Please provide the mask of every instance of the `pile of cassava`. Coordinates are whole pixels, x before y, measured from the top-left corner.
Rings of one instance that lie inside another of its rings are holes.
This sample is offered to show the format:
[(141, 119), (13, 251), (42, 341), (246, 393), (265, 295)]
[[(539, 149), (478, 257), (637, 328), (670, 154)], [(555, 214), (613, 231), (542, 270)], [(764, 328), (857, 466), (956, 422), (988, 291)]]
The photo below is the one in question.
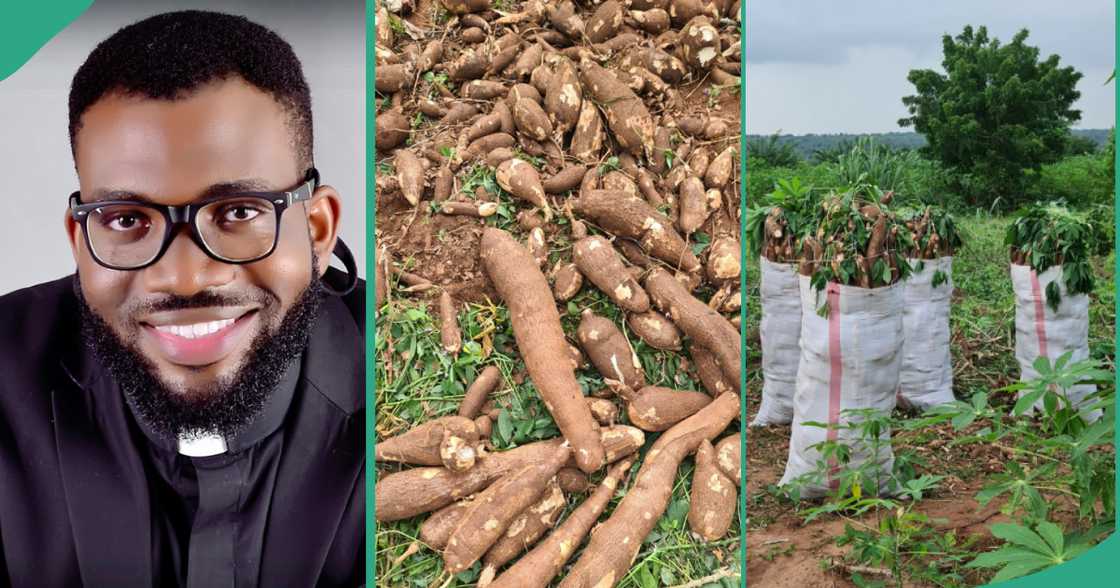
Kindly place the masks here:
[(825, 441), (838, 441), (851, 446), (850, 469), (870, 461), (882, 475), (879, 491), (893, 492), (889, 478), (893, 456), (887, 443), (876, 456), (853, 444), (854, 429), (845, 427), (867, 410), (889, 414), (899, 402), (921, 410), (953, 401), (949, 329), (952, 255), (963, 243), (950, 214), (930, 205), (917, 210), (890, 207), (895, 194), (864, 183), (820, 196), (795, 180), (779, 182), (763, 204), (748, 210), (746, 224), (750, 250), (760, 256), (761, 340), (764, 395), (751, 426), (792, 425), (790, 451), (781, 485), (797, 485), (803, 498), (821, 496), (834, 487), (839, 468), (816, 448)]
[[(482, 561), (479, 586), (544, 587), (558, 577), (562, 587), (610, 587), (622, 581), (670, 502), (680, 464), (695, 454), (687, 524), (696, 537), (710, 542), (726, 537), (737, 511), (741, 441), (736, 428), (740, 407), (739, 86), (739, 3), (726, 0), (527, 1), (492, 4), (490, 0), (383, 1), (376, 12), (377, 306), (399, 294), (423, 297), (439, 314), (443, 350), (454, 356), (464, 347), (460, 320), (471, 295), (508, 307), (515, 350), (561, 437), (493, 451), (490, 434), (503, 404), (506, 383), (496, 365), (481, 366), (455, 414), (380, 433), (377, 443), (376, 519), (387, 523), (427, 514), (418, 531), (423, 544), (442, 553), (446, 573), (459, 574)], [(675, 390), (644, 370), (634, 347), (638, 340), (655, 351), (675, 354), (705, 390)], [(460, 246), (438, 261), (416, 247), (418, 226), (433, 227)], [(618, 308), (616, 320), (588, 308), (569, 310), (589, 290)], [(602, 389), (587, 389), (590, 373)]]

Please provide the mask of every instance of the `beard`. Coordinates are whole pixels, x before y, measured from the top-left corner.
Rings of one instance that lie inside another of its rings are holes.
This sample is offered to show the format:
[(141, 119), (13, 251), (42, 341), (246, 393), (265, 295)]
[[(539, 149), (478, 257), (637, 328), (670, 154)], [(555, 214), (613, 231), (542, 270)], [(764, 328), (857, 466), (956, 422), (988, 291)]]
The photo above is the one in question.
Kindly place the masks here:
[(280, 317), (279, 301), (275, 294), (262, 290), (235, 296), (206, 291), (187, 297), (174, 295), (162, 296), (158, 300), (134, 304), (123, 312), (123, 316), (133, 316), (141, 310), (160, 311), (242, 304), (250, 301), (260, 305), (261, 329), (251, 342), (248, 350), (230, 375), (217, 378), (206, 385), (187, 388), (170, 384), (160, 375), (156, 365), (141, 352), (137, 344), (138, 330), (122, 336), (89, 306), (82, 293), (79, 276), (75, 275), (74, 286), (81, 311), (83, 340), (116, 382), (138, 417), (156, 434), (169, 440), (205, 433), (215, 433), (227, 437), (243, 431), (260, 413), (294, 359), (302, 355), (326, 291), (319, 279), (313, 277), (289, 309)]

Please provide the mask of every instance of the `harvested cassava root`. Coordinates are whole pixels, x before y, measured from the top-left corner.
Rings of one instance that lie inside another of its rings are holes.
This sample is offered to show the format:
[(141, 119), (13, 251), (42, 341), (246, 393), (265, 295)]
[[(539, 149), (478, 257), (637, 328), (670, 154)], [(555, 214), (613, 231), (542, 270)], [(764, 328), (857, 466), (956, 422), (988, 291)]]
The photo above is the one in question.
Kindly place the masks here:
[(606, 476), (587, 500), (580, 504), (565, 521), (548, 536), (491, 584), (491, 588), (544, 588), (557, 575), (602, 513), (618, 487), (620, 482), (632, 465), (632, 460), (627, 459), (611, 466)]
[[(392, 521), (404, 519), (439, 509), (481, 490), (510, 471), (529, 464), (543, 461), (564, 440), (555, 439), (523, 445), (507, 451), (489, 453), (479, 458), (475, 466), (464, 472), (456, 472), (444, 467), (419, 467), (381, 476), (375, 487), (376, 517), (378, 521)], [(637, 451), (645, 442), (644, 432), (634, 427), (618, 425), (601, 429), (597, 434), (607, 462), (611, 463)]]
[(601, 468), (604, 459), (603, 448), (595, 432), (595, 423), (588, 407), (582, 400), (582, 394), (570, 363), (564, 360), (568, 354), (565, 337), (547, 280), (528, 251), (506, 232), (495, 228), (486, 228), (480, 242), (480, 256), (483, 267), (500, 295), (510, 309), (510, 319), (514, 335), (530, 376), (563, 435), (571, 443), (576, 460), (582, 470), (589, 473)]
[(664, 447), (650, 452), (646, 457), (646, 466), (638, 475), (634, 485), (628, 492), (609, 518), (596, 529), (587, 547), (560, 584), (560, 588), (608, 588), (618, 583), (627, 573), (645, 538), (657, 523), (667, 506), (672, 493), (673, 481), (682, 460), (693, 451), (704, 437), (702, 431), (694, 431), (672, 441)]
[(539, 498), (549, 481), (568, 459), (571, 450), (566, 443), (553, 450), (546, 460), (511, 472), (482, 492), (465, 512), (459, 524), (452, 533), (443, 554), (446, 569), (453, 574), (464, 571), (481, 558), (489, 547), (505, 532), (520, 512), (527, 508)]
[(649, 386), (639, 390), (633, 399), (628, 403), (627, 410), (631, 423), (646, 431), (654, 432), (667, 430), (673, 425), (694, 414), (712, 402), (712, 397), (702, 392), (679, 390), (656, 386)]
[(712, 541), (719, 539), (727, 533), (735, 513), (738, 484), (726, 476), (716, 464), (716, 451), (706, 438), (701, 443), (697, 451), (688, 519), (690, 529), (705, 540)]
[[(472, 419), (456, 416), (436, 418), (396, 436), (376, 442), (375, 457), (376, 461), (398, 462), (417, 465), (443, 465), (450, 467), (445, 461), (443, 448), (452, 443), (466, 442), (465, 447), (469, 447), (473, 457), (473, 446), (480, 440), (477, 428)], [(450, 458), (451, 464), (456, 464), (462, 459), (457, 452), (452, 452)], [(459, 441), (451, 442), (451, 438)]]

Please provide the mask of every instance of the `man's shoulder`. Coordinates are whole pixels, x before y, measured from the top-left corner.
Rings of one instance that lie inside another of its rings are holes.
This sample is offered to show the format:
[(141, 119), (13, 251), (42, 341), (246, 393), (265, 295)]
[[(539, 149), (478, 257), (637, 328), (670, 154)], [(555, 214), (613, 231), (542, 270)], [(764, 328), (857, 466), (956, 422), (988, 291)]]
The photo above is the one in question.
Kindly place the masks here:
[(60, 362), (79, 336), (79, 322), (76, 318), (77, 299), (72, 290), (72, 276), (62, 279), (21, 289), (0, 297), (0, 375), (0, 423), (7, 421), (12, 428), (31, 419), (31, 415), (42, 416), (41, 410), (47, 410), (46, 394), (60, 374)]
[(20, 355), (20, 350), (31, 350), (57, 333), (61, 329), (68, 332), (79, 325), (62, 323), (73, 323), (73, 311), (76, 306), (76, 297), (73, 290), (73, 275), (17, 290), (0, 297), (0, 349), (3, 355)]

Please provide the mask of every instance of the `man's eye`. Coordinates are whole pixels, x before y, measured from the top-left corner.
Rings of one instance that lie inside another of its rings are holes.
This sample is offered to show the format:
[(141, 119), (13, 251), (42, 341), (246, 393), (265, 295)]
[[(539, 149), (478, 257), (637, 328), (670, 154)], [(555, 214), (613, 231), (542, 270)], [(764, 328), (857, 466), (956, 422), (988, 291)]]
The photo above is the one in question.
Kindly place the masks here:
[(146, 219), (139, 215), (131, 214), (118, 214), (106, 219), (105, 224), (109, 229), (116, 231), (129, 231), (144, 227)]
[(229, 222), (243, 222), (251, 220), (257, 217), (261, 212), (258, 208), (245, 205), (239, 205), (237, 206), (232, 206), (223, 211), (222, 220)]

